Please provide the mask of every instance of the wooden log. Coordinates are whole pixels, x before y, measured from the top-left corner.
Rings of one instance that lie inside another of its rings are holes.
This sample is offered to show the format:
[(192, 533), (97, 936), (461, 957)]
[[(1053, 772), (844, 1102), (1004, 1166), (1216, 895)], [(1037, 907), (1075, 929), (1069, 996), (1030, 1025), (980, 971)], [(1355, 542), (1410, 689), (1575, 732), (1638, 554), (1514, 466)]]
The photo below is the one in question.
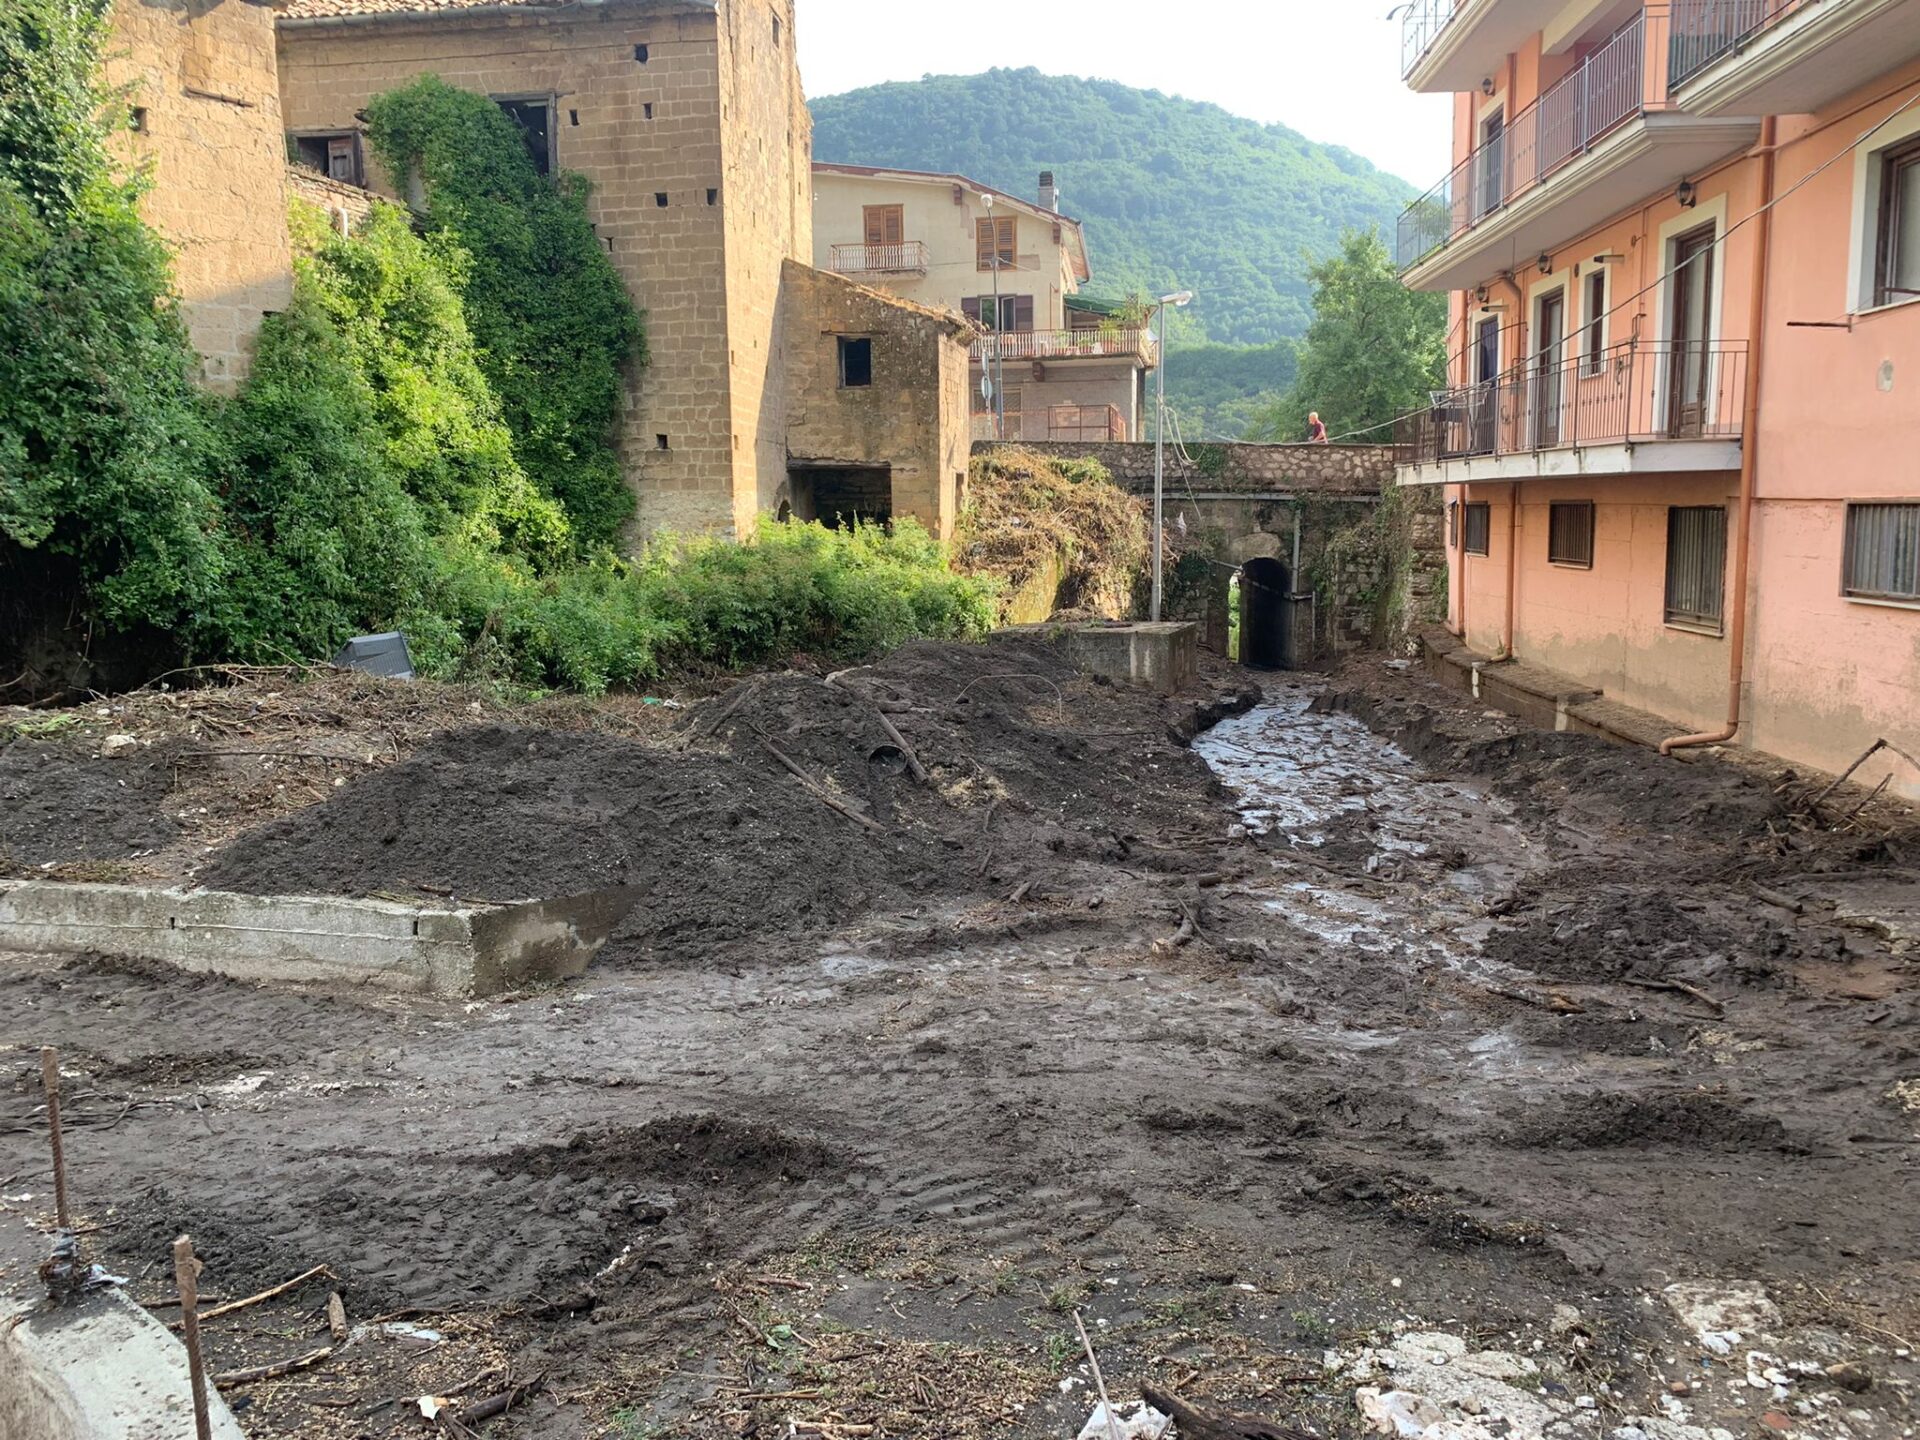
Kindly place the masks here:
[(1177, 1396), (1150, 1386), (1142, 1386), (1142, 1396), (1154, 1409), (1173, 1418), (1176, 1423), (1181, 1440), (1318, 1440), (1311, 1432), (1282, 1426), (1256, 1417), (1206, 1410), (1185, 1401)]

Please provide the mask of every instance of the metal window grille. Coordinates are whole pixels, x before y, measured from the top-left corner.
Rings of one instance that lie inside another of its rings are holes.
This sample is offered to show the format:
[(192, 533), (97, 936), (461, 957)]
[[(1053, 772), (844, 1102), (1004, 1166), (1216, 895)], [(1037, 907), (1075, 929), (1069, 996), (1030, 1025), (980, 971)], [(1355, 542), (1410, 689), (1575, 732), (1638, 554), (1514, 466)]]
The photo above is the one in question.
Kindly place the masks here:
[(1593, 502), (1554, 502), (1550, 507), (1549, 540), (1549, 559), (1551, 564), (1591, 569), (1594, 559), (1594, 532), (1595, 512)]
[(1920, 601), (1920, 503), (1850, 504), (1847, 509), (1844, 590), (1850, 597)]
[(1723, 628), (1727, 534), (1727, 513), (1724, 506), (1671, 507), (1668, 512), (1668, 547), (1665, 610), (1666, 623), (1720, 633)]
[(1471, 555), (1486, 556), (1490, 554), (1491, 516), (1490, 502), (1469, 502), (1465, 508), (1465, 552)]

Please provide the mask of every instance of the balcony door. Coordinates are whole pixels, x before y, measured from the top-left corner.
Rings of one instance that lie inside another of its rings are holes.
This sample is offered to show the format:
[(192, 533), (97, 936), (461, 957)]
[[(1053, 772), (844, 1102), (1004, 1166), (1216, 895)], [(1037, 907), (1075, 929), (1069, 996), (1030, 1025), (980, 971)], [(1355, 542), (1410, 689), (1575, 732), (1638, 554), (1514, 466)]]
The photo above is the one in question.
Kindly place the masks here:
[(864, 206), (864, 220), (865, 244), (871, 248), (896, 247), (904, 245), (904, 207), (899, 205)]
[(1673, 241), (1673, 282), (1671, 292), (1671, 353), (1668, 364), (1667, 431), (1672, 438), (1699, 437), (1711, 420), (1710, 408), (1712, 377), (1710, 337), (1716, 257), (1716, 227), (1710, 223)]
[(1566, 343), (1566, 297), (1563, 289), (1541, 297), (1536, 307), (1535, 334), (1537, 341), (1533, 387), (1534, 397), (1533, 448), (1551, 448), (1560, 445), (1563, 439), (1562, 413)]
[(1475, 179), (1477, 198), (1474, 208), (1474, 217), (1477, 221), (1502, 205), (1506, 197), (1506, 161), (1507, 139), (1504, 111), (1496, 109), (1482, 123), (1482, 136)]
[(1481, 321), (1477, 329), (1474, 350), (1474, 383), (1470, 391), (1469, 412), (1470, 433), (1469, 453), (1478, 455), (1491, 454), (1495, 448), (1498, 382), (1500, 371), (1500, 321), (1496, 318), (1488, 318)]

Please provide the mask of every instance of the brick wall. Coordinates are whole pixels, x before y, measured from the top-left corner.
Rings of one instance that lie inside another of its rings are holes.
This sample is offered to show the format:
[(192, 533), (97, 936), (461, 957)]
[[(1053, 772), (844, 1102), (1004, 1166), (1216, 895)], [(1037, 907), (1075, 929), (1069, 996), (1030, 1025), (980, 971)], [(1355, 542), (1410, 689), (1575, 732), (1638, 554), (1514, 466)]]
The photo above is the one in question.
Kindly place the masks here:
[[(281, 90), (287, 127), (300, 130), (355, 129), (355, 115), (376, 95), (426, 73), (493, 96), (553, 96), (557, 163), (593, 181), (590, 211), (598, 234), (645, 317), (652, 361), (630, 381), (621, 428), (623, 463), (637, 496), (639, 529), (731, 530), (736, 523), (726, 233), (727, 157), (722, 146), (722, 90), (716, 15), (631, 2), (547, 15), (384, 17), (373, 23), (282, 21), (279, 32)], [(375, 168), (368, 179), (393, 195), (392, 182)]]
[[(956, 515), (959, 483), (966, 464), (965, 396), (970, 330), (956, 318), (918, 307), (797, 262), (787, 262), (782, 290), (782, 341), (786, 358), (787, 453), (794, 468), (890, 467), (892, 515), (918, 518), (939, 537), (949, 534)], [(871, 385), (849, 388), (841, 384), (840, 343), (845, 337), (872, 341)], [(769, 508), (790, 494), (784, 471)]]
[(143, 214), (176, 248), (174, 271), (188, 333), (203, 358), (203, 377), (212, 388), (230, 391), (250, 367), (252, 342), (265, 312), (284, 309), (291, 292), (291, 253), (286, 217), (285, 152), (275, 65), (273, 11), (241, 0), (116, 0), (105, 78), (139, 113), (140, 129), (114, 137), (117, 159), (149, 170), (152, 183), (141, 204)]
[(287, 169), (288, 190), (293, 198), (317, 206), (326, 211), (334, 230), (342, 234), (356, 234), (365, 226), (376, 208), (393, 203), (361, 187), (331, 179), (301, 165), (289, 165)]

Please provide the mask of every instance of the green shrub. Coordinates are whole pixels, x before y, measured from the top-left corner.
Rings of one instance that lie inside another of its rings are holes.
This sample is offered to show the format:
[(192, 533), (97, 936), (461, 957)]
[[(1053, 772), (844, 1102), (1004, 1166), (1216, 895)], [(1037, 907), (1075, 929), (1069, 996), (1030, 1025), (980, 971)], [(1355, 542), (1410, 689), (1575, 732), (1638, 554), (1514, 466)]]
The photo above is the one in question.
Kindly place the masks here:
[(560, 502), (584, 546), (613, 544), (634, 507), (614, 445), (625, 367), (646, 361), (641, 320), (593, 228), (585, 205), (591, 188), (579, 175), (542, 176), (536, 171), (517, 126), (491, 100), (428, 75), (376, 98), (367, 109), (371, 142), (398, 190), (422, 192), (427, 232), (455, 242), (468, 258), (462, 292), (487, 376), (498, 396), (521, 463), (542, 491)]

